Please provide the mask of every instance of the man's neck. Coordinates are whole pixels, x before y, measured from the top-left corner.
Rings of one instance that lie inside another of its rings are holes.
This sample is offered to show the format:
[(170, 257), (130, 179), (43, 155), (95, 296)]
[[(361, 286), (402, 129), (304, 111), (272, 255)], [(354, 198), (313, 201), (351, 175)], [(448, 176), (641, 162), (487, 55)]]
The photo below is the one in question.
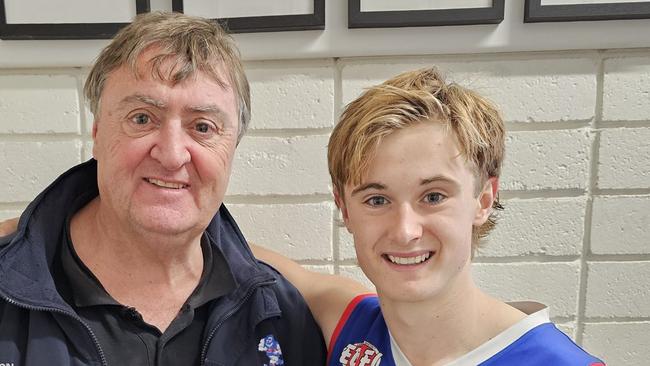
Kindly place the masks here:
[(99, 200), (95, 199), (73, 216), (70, 225), (70, 234), (75, 251), (81, 260), (91, 271), (110, 295), (122, 305), (134, 307), (141, 313), (146, 321), (163, 331), (175, 317), (178, 311), (197, 286), (203, 272), (203, 257), (200, 243), (201, 235), (161, 235), (157, 233), (137, 233), (101, 212)]
[(469, 272), (465, 278), (457, 279), (456, 283), (434, 298), (419, 302), (402, 302), (381, 299), (382, 311), (392, 336), (413, 366), (424, 366), (443, 365), (453, 361), (484, 343), (523, 318), (524, 314), (506, 304), (483, 293), (474, 283)]

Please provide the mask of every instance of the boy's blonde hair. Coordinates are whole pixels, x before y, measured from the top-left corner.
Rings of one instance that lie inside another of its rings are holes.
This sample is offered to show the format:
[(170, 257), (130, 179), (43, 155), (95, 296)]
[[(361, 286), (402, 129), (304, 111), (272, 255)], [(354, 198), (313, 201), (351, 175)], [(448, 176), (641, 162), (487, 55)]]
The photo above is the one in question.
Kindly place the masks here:
[[(355, 186), (360, 184), (377, 147), (383, 138), (395, 131), (421, 123), (444, 123), (456, 139), (460, 152), (475, 172), (475, 192), (479, 193), (488, 178), (499, 177), (504, 154), (505, 128), (499, 112), (492, 103), (475, 92), (454, 83), (447, 83), (435, 68), (425, 68), (400, 74), (382, 84), (369, 88), (360, 96), (346, 106), (330, 138), (328, 146), (328, 165), (335, 192), (343, 199), (345, 184), (351, 184)], [(475, 250), (481, 238), (485, 237), (495, 226), (494, 212), (483, 226), (474, 227), (472, 245)], [(497, 196), (493, 205), (493, 209), (502, 209)]]
[[(111, 72), (123, 65), (130, 67), (134, 73), (135, 77), (139, 77), (136, 67), (138, 57), (145, 51), (152, 47), (156, 48), (157, 54), (151, 61), (151, 76), (160, 80), (170, 81), (175, 84), (196, 75), (197, 70), (204, 72), (221, 86), (229, 84), (232, 88), (238, 102), (239, 114), (238, 142), (245, 132), (250, 120), (250, 90), (240, 57), (239, 51), (233, 39), (215, 22), (207, 19), (175, 13), (152, 12), (138, 15), (131, 23), (118, 32), (109, 45), (102, 50), (91, 70), (84, 87), (84, 93), (88, 101), (91, 112), (96, 115), (99, 109), (101, 94), (106, 80)], [(169, 70), (163, 68), (163, 64), (170, 60), (174, 66)]]

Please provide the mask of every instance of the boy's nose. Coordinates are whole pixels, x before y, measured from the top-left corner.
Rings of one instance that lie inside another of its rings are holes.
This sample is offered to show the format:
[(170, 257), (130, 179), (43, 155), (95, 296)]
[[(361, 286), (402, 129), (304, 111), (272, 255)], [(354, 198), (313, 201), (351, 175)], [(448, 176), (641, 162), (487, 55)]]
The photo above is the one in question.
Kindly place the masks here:
[(409, 205), (403, 205), (397, 210), (391, 236), (394, 243), (400, 245), (408, 245), (420, 239), (423, 231), (422, 229), (421, 216)]

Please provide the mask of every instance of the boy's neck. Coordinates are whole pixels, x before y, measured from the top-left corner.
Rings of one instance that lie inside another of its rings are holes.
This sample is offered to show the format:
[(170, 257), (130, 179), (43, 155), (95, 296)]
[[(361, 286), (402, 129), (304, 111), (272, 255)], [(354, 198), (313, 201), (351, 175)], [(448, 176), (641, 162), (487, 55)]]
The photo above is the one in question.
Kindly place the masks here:
[(525, 317), (525, 314), (486, 294), (475, 285), (470, 275), (465, 278), (461, 278), (443, 294), (427, 301), (415, 302), (404, 302), (381, 298), (382, 311), (392, 336), (413, 366), (422, 366), (443, 365), (453, 361), (481, 345)]

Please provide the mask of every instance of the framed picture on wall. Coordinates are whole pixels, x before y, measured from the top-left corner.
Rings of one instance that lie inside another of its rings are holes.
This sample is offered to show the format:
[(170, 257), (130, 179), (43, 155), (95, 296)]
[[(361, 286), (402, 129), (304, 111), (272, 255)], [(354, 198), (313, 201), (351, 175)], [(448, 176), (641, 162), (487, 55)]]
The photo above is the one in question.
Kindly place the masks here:
[(60, 0), (56, 1), (48, 0), (0, 0), (0, 39), (19, 40), (37, 39), (41, 40), (64, 39), (109, 39), (122, 27), (129, 23), (136, 14), (150, 12), (149, 0)]
[(504, 18), (504, 0), (402, 0), (398, 1), (390, 0), (348, 0), (348, 28), (414, 27), (424, 26), (470, 25), (483, 24), (499, 24)]
[(641, 19), (650, 18), (650, 1), (626, 0), (611, 0), (607, 1), (597, 0), (526, 0), (524, 19), (525, 23), (540, 22), (586, 21), (601, 20), (632, 19)]
[(172, 10), (178, 12), (210, 18), (219, 21), (225, 28), (234, 33), (265, 32), (311, 30), (322, 30), (325, 26), (325, 0), (284, 0), (280, 1), (262, 0), (172, 0)]

